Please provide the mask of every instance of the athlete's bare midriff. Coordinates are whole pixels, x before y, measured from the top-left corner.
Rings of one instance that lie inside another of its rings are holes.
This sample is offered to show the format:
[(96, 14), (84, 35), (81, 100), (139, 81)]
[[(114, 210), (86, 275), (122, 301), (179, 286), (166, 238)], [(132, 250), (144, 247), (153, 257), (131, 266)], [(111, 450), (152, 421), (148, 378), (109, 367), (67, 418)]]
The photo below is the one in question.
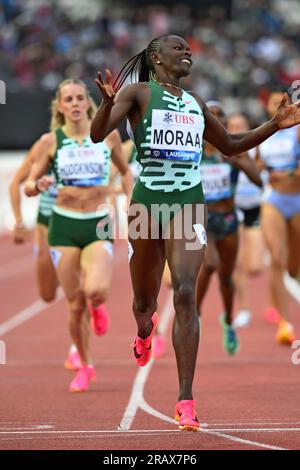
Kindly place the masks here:
[(97, 210), (101, 204), (108, 203), (109, 201), (110, 187), (106, 186), (100, 187), (101, 186), (87, 187), (75, 187), (67, 186), (58, 190), (58, 194), (56, 202), (56, 206), (66, 209), (81, 212), (93, 212)]
[(272, 183), (271, 186), (273, 189), (281, 193), (286, 194), (291, 194), (300, 193), (300, 175), (295, 175), (291, 177), (288, 176), (284, 179), (280, 181)]
[(208, 209), (208, 211), (223, 213), (227, 213), (233, 211), (234, 209), (234, 202), (233, 198), (228, 198), (216, 202), (212, 202), (207, 205)]

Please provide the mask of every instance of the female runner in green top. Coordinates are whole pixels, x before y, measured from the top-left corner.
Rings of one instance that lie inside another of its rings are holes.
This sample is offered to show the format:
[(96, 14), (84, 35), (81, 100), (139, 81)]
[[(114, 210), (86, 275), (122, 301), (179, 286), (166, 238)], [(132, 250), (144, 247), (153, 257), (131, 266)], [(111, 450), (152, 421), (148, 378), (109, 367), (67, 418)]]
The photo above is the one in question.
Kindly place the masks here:
[[(204, 254), (205, 236), (204, 230), (205, 218), (204, 202), (199, 169), (203, 139), (211, 143), (225, 155), (233, 156), (258, 145), (281, 128), (290, 127), (300, 122), (299, 104), (287, 105), (287, 95), (282, 101), (275, 116), (258, 128), (240, 135), (230, 135), (223, 126), (208, 110), (201, 98), (194, 93), (187, 93), (180, 86), (181, 79), (189, 75), (192, 67), (191, 51), (187, 42), (179, 36), (167, 35), (155, 39), (142, 51), (127, 63), (113, 85), (110, 71), (106, 70), (106, 79), (99, 73), (96, 81), (103, 99), (91, 127), (91, 137), (94, 142), (102, 141), (127, 116), (132, 130), (142, 171), (134, 189), (129, 215), (129, 239), (130, 269), (134, 294), (133, 309), (138, 329), (133, 348), (136, 363), (144, 366), (151, 358), (151, 341), (158, 319), (156, 313), (158, 295), (164, 266), (166, 258), (170, 268), (174, 292), (175, 318), (173, 328), (173, 343), (176, 355), (179, 380), (179, 400), (176, 406), (176, 414), (181, 430), (198, 430), (199, 424), (196, 415), (192, 389), (199, 339), (199, 324), (195, 302), (195, 283)], [(175, 217), (169, 217), (169, 224), (162, 224), (152, 206), (163, 203), (165, 209), (176, 203)], [(175, 236), (175, 223), (185, 210), (186, 204), (189, 209), (188, 220), (180, 237)], [(199, 248), (190, 250), (186, 234), (193, 228), (199, 235)], [(119, 90), (127, 77), (138, 74), (138, 81)], [(137, 237), (134, 228), (137, 221), (143, 228), (143, 236)], [(159, 236), (152, 237), (152, 233), (158, 223), (160, 228)], [(169, 237), (164, 237), (166, 227)]]

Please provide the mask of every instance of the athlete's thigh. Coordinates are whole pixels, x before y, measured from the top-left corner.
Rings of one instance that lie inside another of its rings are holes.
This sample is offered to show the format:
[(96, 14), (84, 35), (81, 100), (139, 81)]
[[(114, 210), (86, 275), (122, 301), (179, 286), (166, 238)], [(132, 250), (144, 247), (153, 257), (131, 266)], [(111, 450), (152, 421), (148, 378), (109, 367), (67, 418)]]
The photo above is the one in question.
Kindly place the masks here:
[(227, 236), (222, 240), (217, 241), (217, 249), (219, 254), (220, 260), (219, 273), (229, 275), (231, 275), (234, 269), (237, 258), (238, 250), (238, 241), (239, 243), (238, 235), (238, 231)]
[(250, 274), (254, 274), (260, 272), (264, 269), (264, 258), (265, 246), (263, 240), (261, 227), (252, 227), (244, 230), (243, 251), (244, 249), (244, 265), (246, 272)]
[(261, 222), (262, 232), (265, 243), (267, 247), (270, 251), (272, 258), (277, 260), (286, 265), (287, 261), (287, 241), (288, 243), (287, 236), (288, 236), (287, 229), (287, 223), (285, 219), (279, 211), (274, 207), (270, 204), (264, 203), (261, 208)]
[(300, 212), (290, 220), (288, 224), (288, 230), (289, 252), (289, 262), (288, 269), (290, 274), (295, 277), (299, 274), (300, 266)]
[(82, 251), (80, 262), (81, 264), (84, 287), (93, 290), (101, 289), (108, 290), (111, 284), (112, 274), (113, 244), (108, 241), (100, 241), (100, 240), (86, 246)]
[(49, 269), (53, 270), (53, 266), (49, 250), (48, 239), (48, 229), (45, 225), (41, 224), (37, 224), (35, 227), (34, 238), (35, 243), (37, 246), (37, 252), (39, 257), (43, 258), (44, 263), (48, 263), (49, 265)]
[(211, 271), (218, 269), (220, 263), (220, 259), (218, 251), (216, 245), (216, 241), (213, 235), (209, 231), (207, 234), (207, 246), (205, 249), (205, 254), (203, 262), (203, 267)]
[(77, 247), (67, 246), (54, 246), (50, 247), (52, 259), (55, 266), (57, 275), (59, 282), (63, 289), (65, 293), (67, 300), (69, 301), (73, 301), (78, 292), (81, 288), (81, 272), (80, 265), (81, 249)]
[(54, 266), (51, 257), (49, 249), (48, 240), (48, 229), (45, 225), (41, 224), (37, 224), (35, 228), (34, 240), (37, 247), (37, 257), (38, 271), (40, 279), (38, 280), (43, 284), (48, 285), (50, 284), (54, 289), (57, 285), (57, 278)]
[[(128, 252), (131, 280), (135, 299), (142, 299), (146, 302), (152, 303), (157, 297), (159, 292), (163, 272), (165, 263), (165, 249), (164, 242), (159, 233), (159, 222), (151, 217), (143, 210), (139, 217), (129, 216), (128, 220), (129, 224), (128, 229), (128, 234), (129, 238), (128, 245)], [(140, 205), (134, 204), (137, 208)]]
[[(177, 212), (170, 224), (166, 239), (166, 254), (168, 263), (170, 268), (173, 287), (175, 288), (184, 281), (192, 283), (194, 285), (202, 262), (204, 257), (206, 242), (206, 238), (205, 229), (207, 221), (207, 214), (206, 207), (202, 204), (190, 204), (183, 207), (181, 211)], [(180, 234), (180, 223), (182, 228)]]

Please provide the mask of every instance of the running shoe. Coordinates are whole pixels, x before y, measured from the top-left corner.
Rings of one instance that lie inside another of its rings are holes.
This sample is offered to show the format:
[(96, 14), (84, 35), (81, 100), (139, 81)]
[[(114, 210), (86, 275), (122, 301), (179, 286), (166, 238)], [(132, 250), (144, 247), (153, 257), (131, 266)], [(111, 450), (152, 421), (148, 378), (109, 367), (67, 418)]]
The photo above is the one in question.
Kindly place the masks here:
[(250, 310), (245, 309), (241, 309), (235, 317), (232, 324), (233, 328), (244, 328), (248, 327), (250, 323), (252, 318), (252, 314)]
[(89, 304), (89, 308), (91, 316), (91, 322), (94, 333), (99, 336), (103, 335), (107, 332), (109, 325), (109, 319), (108, 314), (106, 308), (104, 304), (102, 304), (95, 308), (94, 308), (90, 305)]
[(152, 352), (152, 340), (157, 323), (159, 318), (156, 312), (151, 317), (153, 327), (152, 325), (152, 330), (149, 336), (145, 340), (136, 335), (133, 346), (133, 350), (134, 358), (137, 364), (141, 366), (144, 366), (150, 361)]
[(155, 335), (153, 339), (153, 353), (154, 357), (158, 359), (159, 358), (163, 356), (165, 354), (166, 344), (167, 341), (165, 336), (161, 335)]
[(85, 365), (80, 368), (75, 377), (71, 383), (69, 387), (69, 391), (72, 392), (84, 392), (88, 390), (89, 386), (91, 380), (96, 381), (96, 376), (94, 368), (92, 365)]
[(220, 323), (223, 329), (223, 345), (226, 352), (230, 355), (234, 355), (238, 352), (239, 346), (239, 341), (236, 333), (232, 325), (227, 324), (225, 320), (225, 316), (223, 313), (220, 317)]
[(276, 339), (279, 344), (282, 344), (291, 345), (295, 340), (296, 339), (293, 325), (285, 321), (286, 320), (281, 320), (276, 335)]
[(181, 400), (176, 404), (175, 411), (175, 420), (179, 422), (179, 429), (187, 431), (193, 431), (195, 432), (199, 430), (200, 425), (196, 415), (195, 407), (197, 402), (194, 400)]
[(276, 308), (272, 307), (269, 307), (265, 309), (263, 315), (266, 322), (272, 324), (279, 324), (281, 319), (281, 318), (280, 314)]
[(65, 369), (75, 371), (80, 369), (81, 365), (81, 361), (80, 356), (75, 346), (71, 346), (68, 356), (64, 364)]

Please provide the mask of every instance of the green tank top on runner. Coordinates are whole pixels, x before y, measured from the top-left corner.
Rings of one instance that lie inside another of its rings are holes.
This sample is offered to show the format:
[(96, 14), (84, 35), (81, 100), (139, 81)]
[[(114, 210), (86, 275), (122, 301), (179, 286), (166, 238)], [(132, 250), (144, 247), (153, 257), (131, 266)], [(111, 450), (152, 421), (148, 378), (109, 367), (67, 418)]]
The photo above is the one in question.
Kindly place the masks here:
[(149, 82), (151, 94), (149, 102), (145, 113), (133, 134), (137, 152), (137, 160), (143, 168), (139, 177), (140, 183), (148, 189), (163, 192), (174, 192), (183, 191), (195, 187), (201, 183), (201, 178), (199, 167), (202, 155), (202, 144), (205, 121), (201, 108), (193, 96), (184, 90), (181, 97), (174, 96), (153, 80)]
[(88, 135), (81, 146), (77, 141), (66, 136), (60, 127), (55, 130), (57, 142), (57, 148), (52, 160), (51, 167), (56, 179), (58, 188), (66, 186), (107, 186), (109, 183), (111, 150), (104, 141), (94, 144)]

